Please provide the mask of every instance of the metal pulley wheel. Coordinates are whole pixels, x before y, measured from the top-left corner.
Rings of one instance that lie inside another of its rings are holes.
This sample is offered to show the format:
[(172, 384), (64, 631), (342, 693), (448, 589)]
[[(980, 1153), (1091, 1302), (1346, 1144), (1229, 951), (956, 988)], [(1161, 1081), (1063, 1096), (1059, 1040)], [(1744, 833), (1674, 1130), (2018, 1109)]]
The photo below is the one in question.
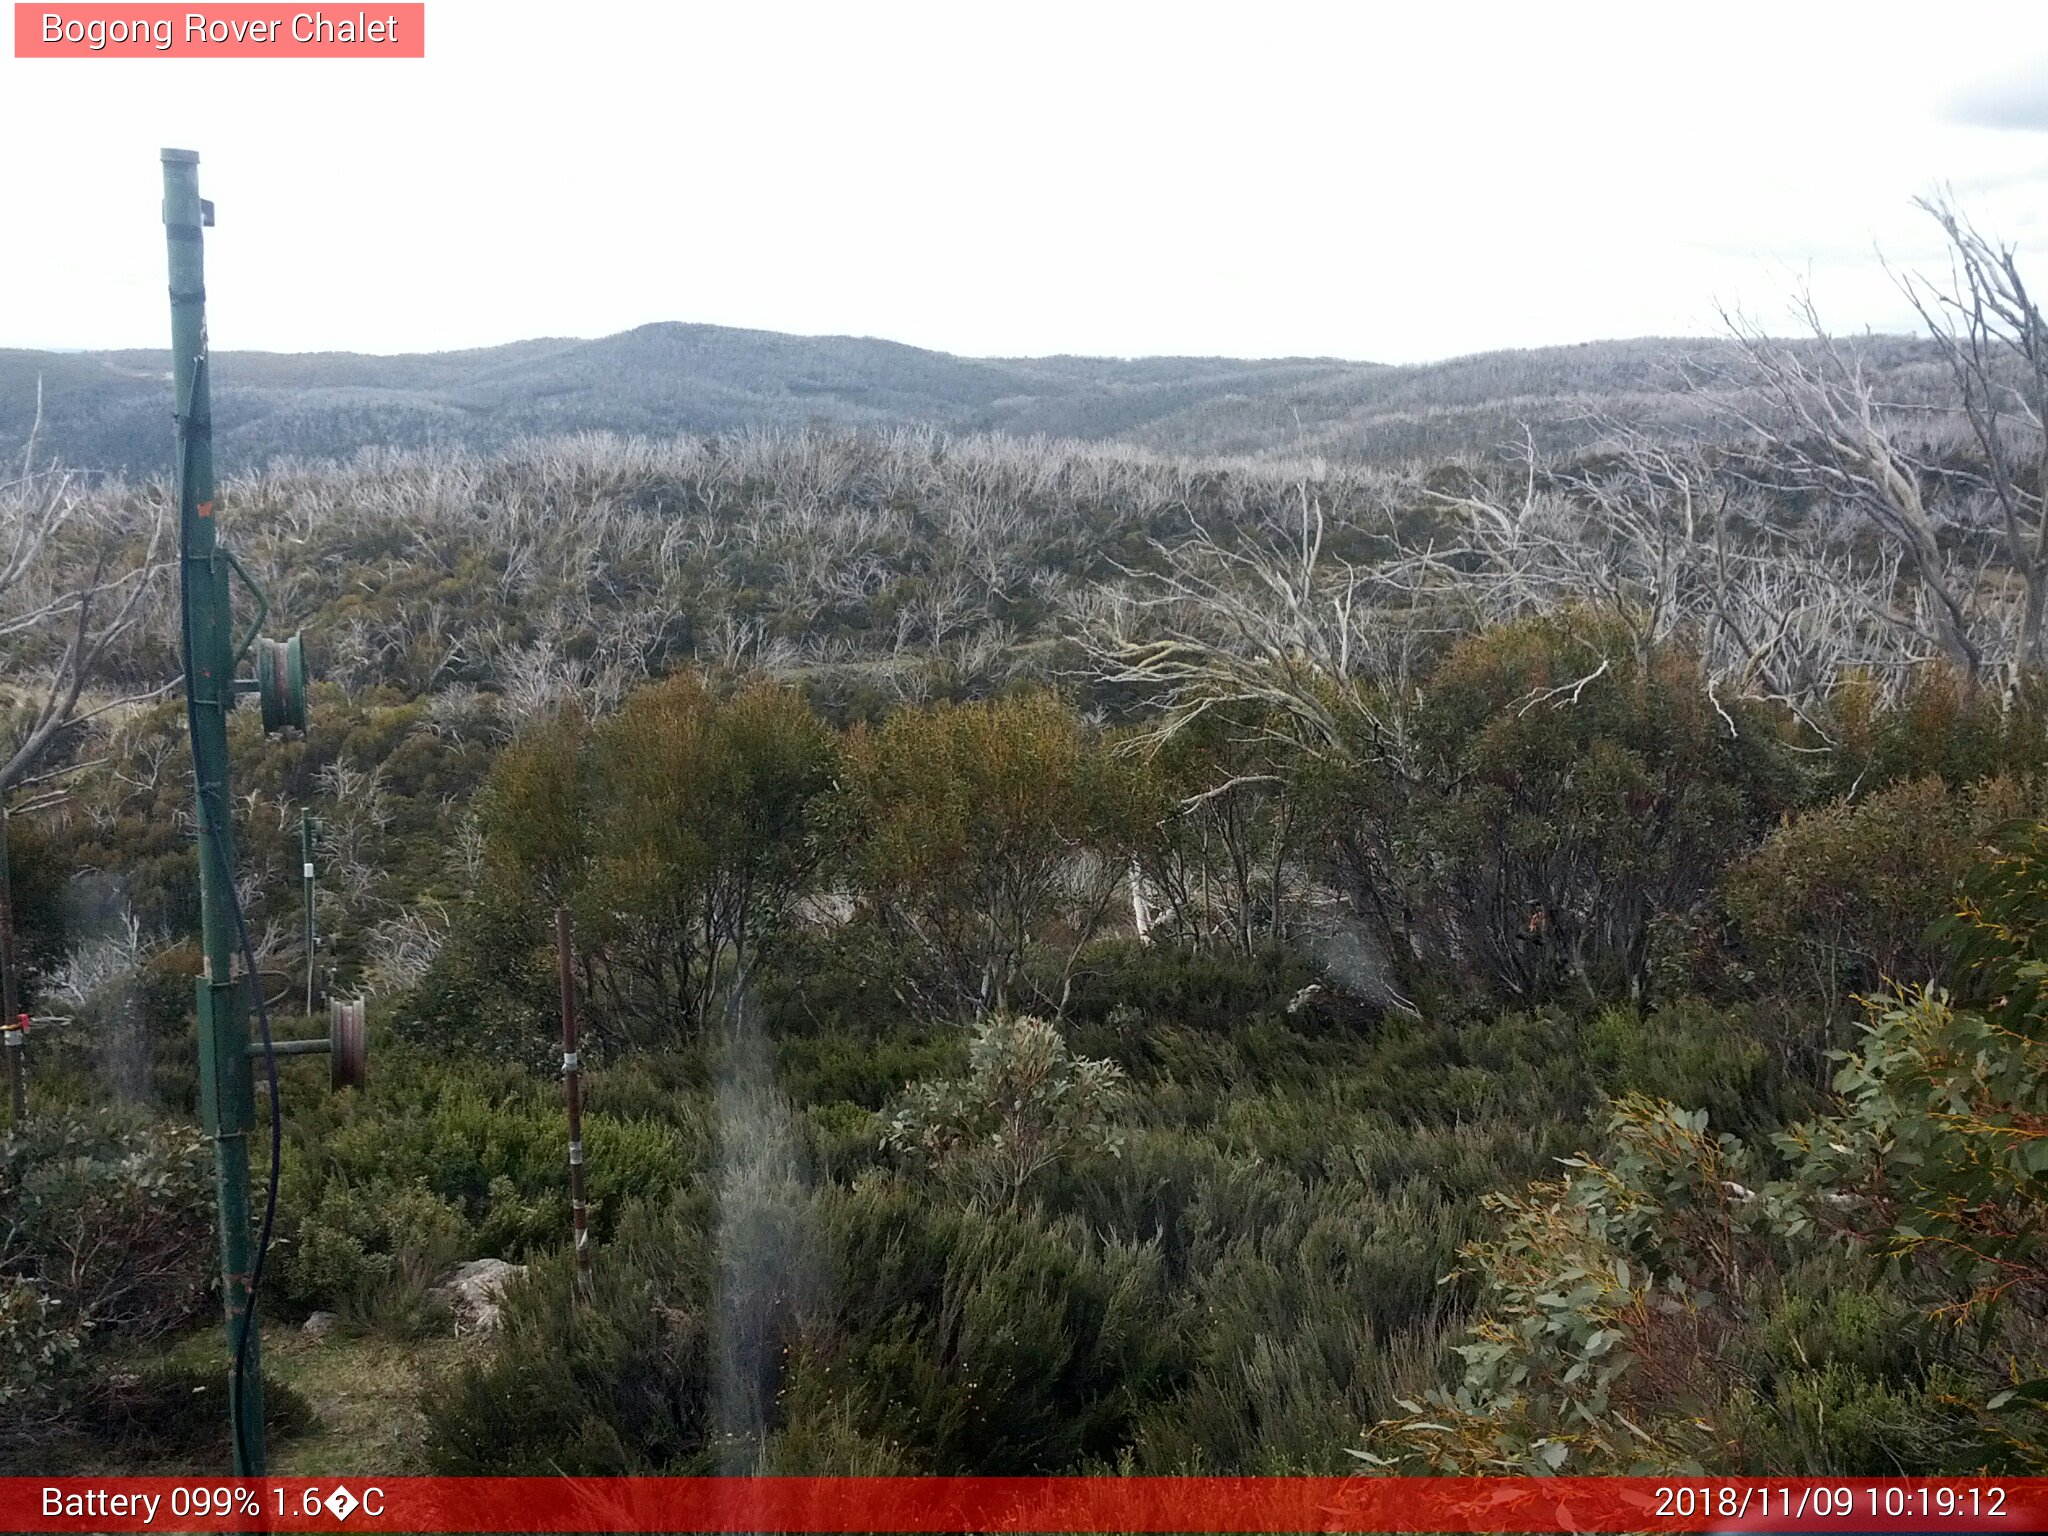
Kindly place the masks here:
[(366, 1081), (366, 1058), (365, 1003), (360, 999), (346, 1001), (334, 1000), (330, 1005), (330, 1084), (333, 1089), (362, 1088)]
[(288, 729), (305, 730), (307, 725), (307, 685), (301, 637), (295, 635), (284, 641), (262, 639), (257, 644), (256, 670), (263, 726), (266, 733), (276, 733)]

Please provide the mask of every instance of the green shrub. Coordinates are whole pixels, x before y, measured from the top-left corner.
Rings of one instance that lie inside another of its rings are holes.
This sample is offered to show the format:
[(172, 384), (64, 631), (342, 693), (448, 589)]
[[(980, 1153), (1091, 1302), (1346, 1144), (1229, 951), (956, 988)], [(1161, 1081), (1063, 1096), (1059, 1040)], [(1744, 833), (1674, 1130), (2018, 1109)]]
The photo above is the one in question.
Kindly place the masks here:
[(1252, 1081), (1310, 1086), (1327, 1082), (1334, 1065), (1351, 1062), (1371, 1028), (1366, 1012), (1319, 982), (1317, 967), (1302, 954), (1274, 945), (1248, 955), (1160, 940), (1147, 945), (1111, 939), (1090, 947), (1076, 967), (1065, 1014), (1075, 1048), (1115, 1059), (1139, 1085), (1166, 1079), (1218, 1088)]
[(2048, 1205), (2042, 1176), (2048, 1171), (2048, 1134), (2040, 1108), (2048, 1099), (2048, 1043), (1979, 1012), (1957, 1009), (1942, 994), (1918, 990), (1873, 1004), (1861, 1049), (1843, 1057), (1834, 1083), (1841, 1099), (1836, 1113), (1794, 1127), (1779, 1138), (1780, 1150), (1793, 1162), (1793, 1190), (1806, 1201), (1811, 1222), (1821, 1229), (1851, 1232), (1897, 1261), (1901, 1273), (1916, 1260), (1941, 1309), (1963, 1316), (1988, 1310), (2007, 1297), (2048, 1297)]
[(1767, 1262), (1787, 1219), (1777, 1200), (1757, 1193), (1752, 1154), (1731, 1136), (1709, 1134), (1705, 1115), (1631, 1097), (1615, 1106), (1606, 1161), (1568, 1158), (1569, 1176), (1486, 1199), (1500, 1221), (1499, 1236), (1467, 1246), (1464, 1257), (1485, 1279), (1482, 1313), (1456, 1351), (1465, 1364), (1458, 1386), (1435, 1390), (1375, 1428), (1369, 1461), (1411, 1460), (1450, 1474), (1689, 1470), (1715, 1458), (1718, 1413), (1728, 1385), (1719, 1366), (1728, 1337), (1742, 1326), (1739, 1298), (1743, 1277)]
[(1941, 982), (1953, 975), (1949, 952), (1931, 930), (1953, 911), (1958, 885), (1995, 828), (2021, 814), (2029, 799), (2015, 780), (1999, 779), (1954, 789), (1938, 778), (1902, 780), (1864, 798), (1808, 811), (1774, 832), (1727, 876), (1723, 897), (1759, 973), (1785, 992), (1830, 1013), (1848, 995), (1875, 991), (1887, 983)]
[[(473, 1242), (473, 1230), (461, 1213), (433, 1193), (422, 1179), (409, 1185), (393, 1182), (362, 1189), (335, 1178), (326, 1184), (315, 1205), (289, 1227), (275, 1249), (279, 1289), (289, 1299), (309, 1309), (334, 1309), (353, 1323), (395, 1325), (406, 1331), (434, 1322), (425, 1294), (455, 1263), (467, 1256)], [(516, 1204), (509, 1183), (496, 1193), (507, 1206)]]
[[(1169, 1390), (1177, 1360), (1156, 1247), (1092, 1238), (1080, 1224), (951, 1208), (892, 1178), (800, 1197), (782, 1213), (811, 1243), (805, 1256), (818, 1288), (807, 1291), (726, 1246), (762, 1238), (722, 1236), (711, 1201), (691, 1199), (661, 1211), (635, 1206), (606, 1250), (596, 1304), (571, 1306), (569, 1265), (544, 1259), (506, 1306), (506, 1326), (494, 1358), (470, 1367), (432, 1411), (435, 1465), (446, 1471), (704, 1471), (847, 1453), (856, 1464), (939, 1472), (1050, 1472), (1112, 1454), (1129, 1439), (1138, 1409)], [(744, 1296), (731, 1293), (731, 1276), (754, 1275)], [(750, 1345), (725, 1337), (728, 1326), (746, 1330)], [(734, 1370), (765, 1372), (761, 1380), (734, 1380)]]
[(1584, 1116), (1598, 1101), (1598, 1093), (1579, 1048), (1577, 1021), (1560, 1007), (1426, 1023), (1391, 1016), (1358, 1062), (1356, 1076), (1342, 1082), (1346, 1100), (1417, 1124), (1452, 1123), (1501, 1114), (1534, 1126), (1562, 1116)]
[[(1761, 1158), (1734, 1137), (1710, 1135), (1704, 1115), (1637, 1097), (1616, 1104), (1606, 1157), (1565, 1159), (1574, 1173), (1487, 1201), (1499, 1224), (1494, 1236), (1466, 1245), (1463, 1255), (1484, 1284), (1478, 1316), (1454, 1351), (1464, 1362), (1459, 1383), (1414, 1394), (1368, 1435), (1367, 1462), (1422, 1465), (1440, 1472), (1679, 1472), (1894, 1475), (1903, 1467), (1953, 1473), (2034, 1466), (2029, 1448), (1988, 1438), (1981, 1363), (1964, 1339), (1881, 1278), (1860, 1248), (1822, 1242), (1809, 1211), (1810, 1188), (1760, 1180)], [(1830, 1199), (1815, 1202), (1841, 1219), (1845, 1209)]]
[(1107, 1459), (1129, 1438), (1138, 1407), (1165, 1389), (1178, 1367), (1179, 1342), (1158, 1321), (1165, 1308), (1159, 1253), (1153, 1246), (1095, 1239), (1078, 1225), (1021, 1214), (971, 1213), (935, 1204), (920, 1192), (892, 1181), (871, 1180), (825, 1206), (823, 1228), (842, 1286), (835, 1311), (831, 1366), (869, 1408), (868, 1435), (901, 1445), (922, 1470), (939, 1473), (1026, 1474), (1067, 1469), (1088, 1458)]
[(0, 1445), (29, 1445), (60, 1431), (67, 1421), (81, 1377), (87, 1330), (74, 1318), (67, 1318), (62, 1304), (32, 1281), (13, 1278), (0, 1289)]
[(2012, 692), (1971, 682), (1950, 666), (1921, 668), (1900, 697), (1886, 705), (1882, 688), (1876, 679), (1846, 679), (1830, 700), (1825, 721), (1835, 749), (1827, 761), (1836, 793), (1850, 794), (1855, 786), (1873, 790), (1911, 779), (1938, 778), (1954, 786), (2007, 776), (2025, 783), (2037, 776), (2048, 751), (2048, 680), (2035, 672)]
[(15, 932), (15, 962), (23, 1000), (35, 998), (39, 984), (63, 959), (66, 943), (66, 882), (74, 874), (75, 849), (64, 828), (54, 827), (46, 817), (24, 817), (18, 814), (10, 819), (7, 834), (9, 897)]
[[(560, 1244), (569, 1230), (566, 1117), (559, 1089), (513, 1068), (465, 1067), (401, 1048), (363, 1094), (313, 1099), (292, 1118), (279, 1218), (281, 1283), (294, 1303), (397, 1324), (416, 1309), (421, 1293), (455, 1260), (483, 1255), (520, 1259)], [(665, 1122), (620, 1118), (592, 1109), (584, 1117), (587, 1191), (595, 1237), (606, 1240), (629, 1197), (658, 1197), (690, 1176), (701, 1160), (703, 1127), (682, 1113)]]
[[(902, 710), (873, 731), (857, 727), (847, 738), (848, 793), (841, 813), (862, 831), (855, 881), (868, 913), (894, 941), (897, 985), (920, 990), (936, 1012), (1043, 1004), (1056, 1013), (1075, 958), (1106, 921), (1139, 825), (1130, 764), (1088, 732), (1076, 712), (1052, 694), (1037, 693), (961, 706)], [(1049, 977), (1027, 980), (1026, 963), (1040, 946), (1054, 946), (1059, 957)]]
[(60, 1307), (64, 1325), (136, 1340), (152, 1338), (182, 1326), (204, 1307), (214, 1268), (212, 1158), (196, 1126), (148, 1120), (138, 1113), (105, 1110), (45, 1117), (0, 1141), (0, 1207), (9, 1217), (0, 1237), (0, 1272), (38, 1288)]
[(713, 1290), (709, 1208), (700, 1201), (660, 1211), (636, 1204), (623, 1213), (615, 1239), (604, 1249), (604, 1277), (592, 1306), (574, 1301), (574, 1266), (566, 1254), (540, 1260), (503, 1302), (503, 1334), (490, 1357), (470, 1364), (427, 1406), (434, 1469), (453, 1475), (600, 1475), (711, 1470), (706, 1454), (713, 1437)]
[(503, 889), (527, 893), (530, 921), (557, 904), (573, 908), (594, 1034), (656, 1043), (702, 1033), (779, 939), (833, 844), (820, 825), (838, 764), (839, 742), (797, 694), (761, 680), (719, 699), (695, 673), (678, 673), (635, 693), (616, 714), (593, 726), (572, 713), (538, 725), (501, 757), (483, 799), (481, 818), (491, 876)]
[(398, 1003), (393, 1026), (401, 1039), (445, 1057), (453, 1055), (540, 1071), (559, 1063), (559, 1001), (551, 930), (528, 904), (511, 901), (497, 887), (487, 887), (463, 905), (448, 937), (418, 985)]
[(1222, 704), (1200, 713), (1161, 743), (1147, 745), (1129, 791), (1142, 809), (1143, 831), (1136, 844), (1137, 867), (1155, 911), (1152, 938), (1195, 948), (1250, 954), (1286, 934), (1299, 894), (1287, 871), (1298, 863), (1313, 822), (1303, 797), (1289, 781), (1292, 763), (1278, 722), (1250, 707)]
[(1187, 1212), (1186, 1284), (1176, 1297), (1189, 1360), (1184, 1386), (1143, 1414), (1134, 1447), (1141, 1468), (1162, 1473), (1211, 1469), (1260, 1474), (1341, 1473), (1344, 1459), (1329, 1433), (1330, 1423), (1368, 1421), (1392, 1410), (1404, 1375), (1433, 1350), (1446, 1312), (1465, 1298), (1439, 1281), (1455, 1262), (1458, 1233), (1465, 1224), (1448, 1202), (1424, 1187), (1383, 1194), (1355, 1181), (1274, 1187), (1263, 1212), (1249, 1221), (1203, 1201)]
[(47, 1116), (0, 1141), (0, 1378), (0, 1441), (31, 1443), (59, 1432), (118, 1351), (178, 1329), (205, 1309), (215, 1261), (212, 1169), (205, 1142), (192, 1126), (150, 1121), (135, 1112), (107, 1110)]
[(1601, 1090), (1615, 1097), (1636, 1094), (1704, 1109), (1711, 1123), (1743, 1136), (1768, 1134), (1813, 1105), (1811, 1089), (1789, 1078), (1768, 1046), (1769, 1032), (1747, 1008), (1682, 994), (1643, 1014), (1621, 1007), (1606, 1009), (1586, 1024), (1581, 1050)]
[(823, 1033), (779, 1038), (774, 1041), (775, 1077), (782, 1092), (799, 1105), (848, 1104), (878, 1112), (910, 1082), (960, 1069), (964, 1053), (957, 1029), (944, 1026), (906, 1026), (878, 1035)]
[(794, 1374), (778, 1407), (779, 1421), (761, 1457), (761, 1476), (914, 1476), (917, 1466), (901, 1442), (882, 1438), (867, 1427), (878, 1419), (872, 1405), (856, 1392), (841, 1392), (828, 1363), (812, 1362)]
[(1646, 646), (1618, 620), (1570, 612), (1499, 625), (1457, 641), (1423, 683), (1393, 772), (1384, 750), (1361, 757), (1350, 782), (1325, 784), (1332, 847), (1344, 885), (1386, 956), (1413, 957), (1454, 988), (1475, 983), (1517, 998), (1542, 999), (1568, 988), (1598, 997), (1643, 992), (1649, 982), (1651, 925), (1663, 914), (1691, 909), (1793, 791), (1792, 774), (1770, 712), (1743, 704), (1716, 709), (1697, 658), (1675, 645)]
[(1966, 1338), (1928, 1317), (1856, 1256), (1837, 1251), (1804, 1259), (1754, 1285), (1752, 1324), (1730, 1340), (1724, 1363), (1737, 1385), (1721, 1412), (1724, 1463), (1731, 1471), (1891, 1476), (1906, 1467), (1957, 1474), (2014, 1467), (1986, 1444), (1979, 1415), (1971, 1406), (1985, 1395), (1968, 1377), (1974, 1365)]
[(977, 1023), (970, 1045), (967, 1076), (914, 1084), (882, 1126), (883, 1145), (928, 1167), (986, 1208), (1014, 1208), (1033, 1184), (1051, 1168), (1087, 1149), (1115, 1153), (1122, 1141), (1115, 1117), (1128, 1099), (1122, 1072), (1111, 1062), (1073, 1057), (1057, 1028), (1039, 1019), (992, 1016)]

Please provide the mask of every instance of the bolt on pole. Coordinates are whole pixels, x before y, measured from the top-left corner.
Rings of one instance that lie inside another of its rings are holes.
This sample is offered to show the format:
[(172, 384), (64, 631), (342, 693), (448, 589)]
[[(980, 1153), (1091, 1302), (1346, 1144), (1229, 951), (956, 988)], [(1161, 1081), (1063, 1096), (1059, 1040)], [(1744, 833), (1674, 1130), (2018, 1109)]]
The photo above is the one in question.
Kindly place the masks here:
[(229, 592), (230, 562), (217, 546), (202, 231), (213, 223), (213, 207), (199, 197), (196, 152), (168, 149), (161, 154), (172, 318), (172, 368), (176, 438), (175, 477), (180, 513), (180, 582), (187, 703), (195, 778), (204, 962), (197, 989), (201, 1108), (205, 1129), (215, 1144), (224, 1302), (231, 1355), (228, 1394), (236, 1476), (261, 1475), (265, 1461), (259, 1337), (251, 1324), (254, 1301), (248, 1141), (254, 1122), (247, 979), (235, 975), (236, 930), (232, 881), (234, 839), (230, 807), (227, 717), (235, 702), (235, 655)]
[(570, 909), (557, 908), (555, 918), (561, 1009), (563, 1064), (569, 1136), (569, 1174), (573, 1236), (578, 1292), (587, 1302), (594, 1296), (582, 1143), (579, 1041), (575, 1002)]

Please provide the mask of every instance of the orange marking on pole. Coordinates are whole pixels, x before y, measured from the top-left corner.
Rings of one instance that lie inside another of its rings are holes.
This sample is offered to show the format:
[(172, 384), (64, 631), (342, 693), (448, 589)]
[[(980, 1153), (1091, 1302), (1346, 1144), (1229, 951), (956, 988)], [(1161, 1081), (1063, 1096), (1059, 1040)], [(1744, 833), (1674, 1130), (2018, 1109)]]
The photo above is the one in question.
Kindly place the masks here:
[(211, 518), (214, 507), (214, 502), (210, 500), (197, 505), (197, 516), (204, 518)]

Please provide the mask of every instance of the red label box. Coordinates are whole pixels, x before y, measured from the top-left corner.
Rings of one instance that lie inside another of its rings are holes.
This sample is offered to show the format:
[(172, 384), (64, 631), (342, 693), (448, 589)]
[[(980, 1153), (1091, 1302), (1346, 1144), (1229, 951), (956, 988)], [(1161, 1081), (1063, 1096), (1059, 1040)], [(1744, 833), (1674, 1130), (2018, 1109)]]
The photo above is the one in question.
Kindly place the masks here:
[(1084, 1477), (450, 1478), (0, 1478), (0, 1529), (23, 1532), (399, 1532), (838, 1533), (1318, 1533), (1718, 1533), (2035, 1532), (2048, 1528), (2048, 1478), (1712, 1478)]
[(421, 3), (374, 3), (357, 7), (236, 3), (182, 5), (27, 3), (14, 4), (14, 53), (16, 58), (425, 58), (425, 5)]

